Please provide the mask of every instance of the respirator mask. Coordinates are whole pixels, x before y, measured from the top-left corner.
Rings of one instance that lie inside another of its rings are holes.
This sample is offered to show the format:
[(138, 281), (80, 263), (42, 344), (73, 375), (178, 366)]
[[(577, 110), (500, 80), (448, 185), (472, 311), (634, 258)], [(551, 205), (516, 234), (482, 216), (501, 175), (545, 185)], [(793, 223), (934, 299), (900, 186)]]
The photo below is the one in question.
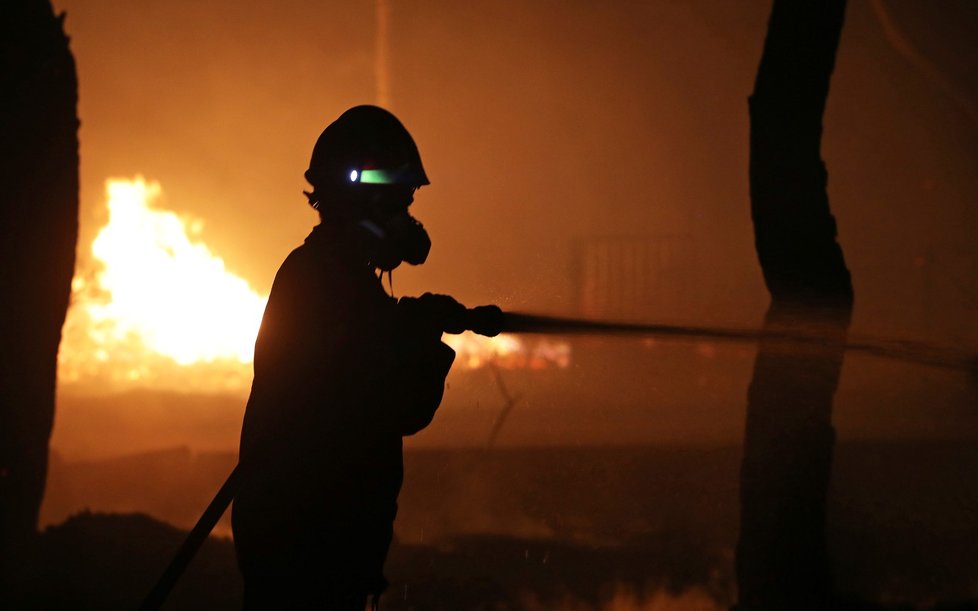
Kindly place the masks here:
[(431, 247), (431, 241), (423, 225), (405, 210), (382, 218), (376, 215), (356, 221), (356, 226), (368, 262), (386, 273), (399, 266), (402, 261), (412, 265), (419, 265), (425, 262)]

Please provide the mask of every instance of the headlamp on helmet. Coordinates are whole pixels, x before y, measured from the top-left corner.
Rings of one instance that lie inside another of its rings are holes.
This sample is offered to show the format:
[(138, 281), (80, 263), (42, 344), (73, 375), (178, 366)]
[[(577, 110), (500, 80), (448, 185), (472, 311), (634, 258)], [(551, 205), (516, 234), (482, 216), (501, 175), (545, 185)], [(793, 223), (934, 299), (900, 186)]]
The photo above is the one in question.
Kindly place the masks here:
[(406, 163), (395, 169), (385, 169), (370, 167), (366, 167), (358, 169), (352, 169), (349, 173), (349, 179), (351, 183), (360, 184), (383, 185), (394, 185), (396, 184), (414, 186), (419, 184), (419, 178), (412, 169), (411, 164)]

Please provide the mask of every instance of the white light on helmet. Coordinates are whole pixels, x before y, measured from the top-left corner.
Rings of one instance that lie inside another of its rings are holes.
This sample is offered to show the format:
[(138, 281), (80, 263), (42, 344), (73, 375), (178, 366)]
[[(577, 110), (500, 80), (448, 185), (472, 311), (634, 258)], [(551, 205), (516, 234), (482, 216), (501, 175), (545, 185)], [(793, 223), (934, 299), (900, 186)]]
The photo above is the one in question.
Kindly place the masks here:
[(350, 181), (352, 182), (356, 182), (359, 176), (359, 174), (357, 170), (352, 170), (349, 175)]

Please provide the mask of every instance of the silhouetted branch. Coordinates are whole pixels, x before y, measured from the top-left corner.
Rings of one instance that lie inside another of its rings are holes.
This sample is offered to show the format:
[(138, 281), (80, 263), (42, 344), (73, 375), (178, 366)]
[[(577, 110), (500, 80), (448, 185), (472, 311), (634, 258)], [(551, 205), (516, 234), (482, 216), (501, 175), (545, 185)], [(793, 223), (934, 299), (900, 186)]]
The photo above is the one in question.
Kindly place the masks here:
[(521, 397), (510, 394), (505, 384), (498, 366), (491, 361), (488, 366), (504, 400), (504, 405), (495, 422), (490, 432), (487, 443), (487, 449), (492, 449), (504, 424), (513, 408), (518, 402)]

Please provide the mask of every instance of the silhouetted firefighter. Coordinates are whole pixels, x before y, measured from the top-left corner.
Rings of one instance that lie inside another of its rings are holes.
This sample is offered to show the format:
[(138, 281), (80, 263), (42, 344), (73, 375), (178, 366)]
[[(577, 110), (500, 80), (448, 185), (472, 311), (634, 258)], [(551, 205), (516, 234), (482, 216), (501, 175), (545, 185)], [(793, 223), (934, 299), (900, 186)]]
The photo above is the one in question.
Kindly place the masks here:
[(381, 570), (391, 539), (402, 475), (402, 438), (428, 426), (443, 396), (444, 382), (455, 354), (441, 339), (445, 318), (465, 309), (447, 296), (428, 295), (398, 302), (383, 290), (382, 275), (402, 263), (423, 264), (431, 244), (424, 228), (407, 212), (417, 188), (429, 183), (412, 137), (394, 116), (378, 107), (358, 106), (345, 112), (323, 132), (314, 148), (306, 179), (314, 186), (308, 200), (323, 220), (284, 262), (275, 279), (256, 344), (254, 381), (244, 420), (241, 443), (241, 464), (248, 466), (233, 507), (232, 522), (240, 569), (245, 580), (245, 608), (317, 608), (361, 611), (371, 595), (377, 596), (387, 586)]
[(853, 300), (850, 276), (844, 262), (826, 192), (827, 173), (820, 156), (822, 118), (844, 16), (845, 0), (775, 0), (753, 95), (750, 99), (750, 186), (756, 248), (771, 301), (765, 320), (765, 333), (811, 332), (829, 341), (789, 349), (782, 341), (762, 340), (749, 392), (741, 486), (741, 529), (737, 552), (738, 610), (822, 610), (832, 608), (832, 590), (825, 540), (826, 501), (834, 442), (831, 409), (841, 367)]
[(49, 439), (53, 424), (57, 353), (69, 298), (77, 234), (78, 188), (77, 90), (75, 66), (62, 25), (48, 0), (12, 0), (0, 3), (0, 228), (0, 417), (0, 608), (22, 608), (21, 604), (8, 604), (20, 589), (20, 580), (30, 568), (29, 558), (45, 484)]

